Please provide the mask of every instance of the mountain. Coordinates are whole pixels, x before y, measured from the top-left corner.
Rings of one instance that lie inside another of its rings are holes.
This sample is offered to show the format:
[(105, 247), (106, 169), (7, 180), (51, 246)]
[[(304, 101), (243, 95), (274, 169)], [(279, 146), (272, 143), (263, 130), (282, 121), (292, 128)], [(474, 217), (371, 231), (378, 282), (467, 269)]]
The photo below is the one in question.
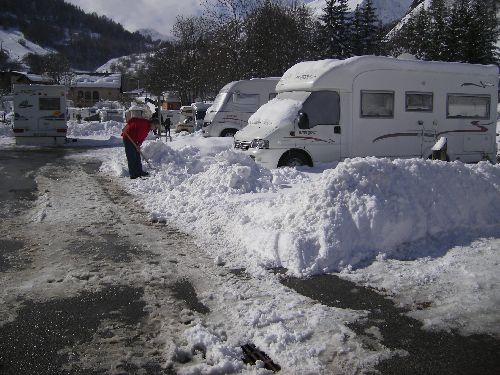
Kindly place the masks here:
[[(378, 18), (385, 24), (401, 19), (408, 11), (414, 0), (372, 0), (373, 5), (376, 10), (375, 12)], [(323, 14), (323, 10), (326, 6), (326, 0), (314, 0), (306, 4), (313, 12), (315, 15), (319, 16)], [(365, 0), (348, 0), (349, 10), (354, 11), (357, 5), (361, 5), (362, 6)]]
[(164, 35), (153, 29), (140, 29), (136, 31), (136, 32), (142, 35), (147, 38), (149, 38), (153, 41), (165, 41), (170, 39), (168, 36)]
[[(132, 33), (126, 30), (119, 24), (104, 16), (100, 16), (95, 13), (88, 14), (79, 8), (62, 0), (0, 0), (0, 30), (5, 31), (0, 36), (3, 43), (8, 44), (8, 35), (17, 34), (20, 39), (28, 40), (45, 50), (56, 51), (66, 56), (70, 62), (71, 68), (83, 70), (93, 70), (113, 58), (148, 51), (153, 45), (151, 38), (143, 36), (139, 33)], [(18, 59), (23, 57), (18, 55)]]

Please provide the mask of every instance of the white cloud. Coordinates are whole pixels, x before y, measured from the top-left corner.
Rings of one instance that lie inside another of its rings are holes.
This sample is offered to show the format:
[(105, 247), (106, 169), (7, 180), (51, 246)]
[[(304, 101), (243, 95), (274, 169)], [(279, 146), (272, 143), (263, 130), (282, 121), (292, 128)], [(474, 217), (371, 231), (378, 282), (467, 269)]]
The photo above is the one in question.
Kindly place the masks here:
[(178, 15), (183, 15), (187, 16), (200, 14), (202, 10), (199, 0), (66, 0), (66, 2), (76, 5), (88, 13), (95, 12), (100, 15), (104, 15), (121, 24), (128, 30), (133, 31), (144, 28), (152, 28), (165, 35), (171, 35), (172, 28)]

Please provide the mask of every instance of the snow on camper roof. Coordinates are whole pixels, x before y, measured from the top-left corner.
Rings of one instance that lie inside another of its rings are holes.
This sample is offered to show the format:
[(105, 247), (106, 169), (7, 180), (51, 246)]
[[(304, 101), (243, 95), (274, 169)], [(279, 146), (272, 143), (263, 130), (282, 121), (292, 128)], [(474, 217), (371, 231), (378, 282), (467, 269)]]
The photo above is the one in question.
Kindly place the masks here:
[(312, 91), (330, 89), (333, 87), (340, 90), (350, 91), (352, 88), (352, 83), (355, 77), (363, 72), (385, 69), (428, 72), (460, 74), (493, 75), (496, 68), (494, 65), (478, 65), (458, 63), (412, 60), (396, 59), (398, 58), (375, 56), (357, 56), (342, 60), (333, 59), (303, 62), (297, 64), (288, 69), (276, 86), (278, 92), (299, 90)]
[(117, 88), (121, 88), (121, 73), (103, 74), (98, 74), (100, 75), (92, 74), (84, 74), (78, 73), (74, 78), (72, 82), (72, 87), (96, 87)]

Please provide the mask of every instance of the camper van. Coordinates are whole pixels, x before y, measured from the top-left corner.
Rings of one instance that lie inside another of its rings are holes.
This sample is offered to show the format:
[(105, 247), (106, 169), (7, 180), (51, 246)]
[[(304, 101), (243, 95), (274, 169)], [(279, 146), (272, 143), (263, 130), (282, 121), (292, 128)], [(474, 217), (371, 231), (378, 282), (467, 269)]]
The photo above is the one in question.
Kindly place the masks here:
[(496, 67), (458, 63), (433, 62), (370, 56), (360, 56), (342, 60), (327, 60), (299, 63), (288, 70), (276, 86), (278, 94), (274, 100), (260, 108), (249, 120), (249, 125), (235, 135), (234, 147), (249, 155), (262, 165), (271, 168), (283, 166), (313, 165), (323, 162), (341, 161), (346, 158), (371, 156), (396, 158), (431, 157), (437, 143), (446, 149), (445, 159), (450, 161), (477, 162), (481, 160), (495, 161), (496, 148), (495, 137), (498, 73)]
[(66, 90), (65, 86), (55, 85), (27, 85), (20, 84), (14, 86), (13, 90), (14, 112), (14, 119), (13, 130), (17, 144), (28, 145), (58, 145), (65, 143), (67, 130), (66, 115)]
[(235, 81), (230, 83), (223, 87), (215, 99), (211, 107), (207, 110), (203, 126), (203, 137), (209, 137), (219, 136), (223, 137), (227, 136), (232, 137), (239, 130), (246, 126), (249, 118), (260, 106), (266, 103), (276, 95), (275, 87), (280, 78), (258, 78), (247, 80)]
[(188, 132), (192, 132), (194, 127), (193, 109), (192, 106), (182, 106), (180, 109), (180, 114), (178, 123), (176, 124), (175, 131), (177, 133), (179, 133), (183, 131)]

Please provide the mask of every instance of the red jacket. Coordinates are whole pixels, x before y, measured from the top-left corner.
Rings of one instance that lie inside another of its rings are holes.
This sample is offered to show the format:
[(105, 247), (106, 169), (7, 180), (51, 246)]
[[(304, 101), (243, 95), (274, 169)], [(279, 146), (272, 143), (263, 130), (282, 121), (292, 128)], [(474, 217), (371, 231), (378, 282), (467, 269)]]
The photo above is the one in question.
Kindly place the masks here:
[(127, 133), (134, 142), (136, 144), (140, 146), (144, 141), (148, 135), (150, 129), (151, 121), (146, 119), (134, 117), (128, 120), (127, 124), (122, 132), (122, 137), (125, 138)]

